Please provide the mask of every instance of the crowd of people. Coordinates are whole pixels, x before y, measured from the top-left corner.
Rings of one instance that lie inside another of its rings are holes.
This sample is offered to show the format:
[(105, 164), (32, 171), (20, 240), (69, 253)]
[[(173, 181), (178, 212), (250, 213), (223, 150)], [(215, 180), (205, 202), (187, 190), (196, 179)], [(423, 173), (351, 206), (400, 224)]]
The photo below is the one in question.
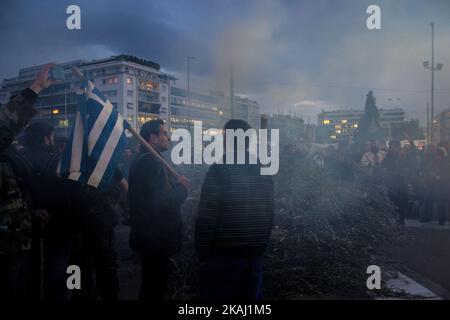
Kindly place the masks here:
[[(419, 218), (423, 222), (428, 222), (436, 218), (441, 225), (445, 224), (447, 220), (447, 215), (450, 186), (450, 159), (448, 156), (450, 146), (447, 141), (442, 141), (438, 145), (430, 144), (419, 150), (411, 139), (409, 142), (402, 147), (400, 141), (391, 141), (385, 158), (374, 165), (375, 169), (378, 164), (383, 169), (378, 173), (384, 178), (390, 197), (398, 211), (399, 217), (399, 223), (404, 224), (404, 220), (407, 216)], [(437, 215), (433, 214), (437, 210)]]
[(378, 142), (374, 141), (367, 142), (363, 150), (351, 145), (344, 143), (329, 147), (322, 152), (315, 152), (313, 156), (317, 158), (317, 163), (323, 167), (327, 167), (331, 173), (339, 180), (351, 179), (356, 175), (363, 176), (368, 183), (382, 188), (386, 195), (392, 202), (396, 210), (399, 225), (404, 225), (407, 217), (418, 219), (422, 222), (438, 221), (441, 226), (447, 222), (448, 216), (450, 189), (450, 159), (448, 155), (450, 148), (448, 141), (442, 141), (437, 144), (429, 144), (418, 148), (412, 139), (402, 141), (392, 140), (388, 142), (382, 141)]
[(113, 206), (114, 195), (113, 188), (118, 187), (126, 192), (128, 184), (118, 169), (111, 185), (111, 190), (103, 191), (57, 176), (57, 168), (62, 152), (68, 140), (62, 137), (55, 137), (52, 126), (47, 122), (38, 120), (30, 122), (37, 111), (32, 107), (40, 92), (54, 83), (49, 77), (49, 71), (54, 65), (49, 63), (41, 70), (33, 84), (16, 96), (11, 97), (10, 102), (1, 108), (0, 115), (1, 166), (0, 177), (0, 296), (5, 299), (24, 298), (55, 300), (68, 299), (69, 295), (67, 288), (67, 269), (69, 265), (78, 265), (83, 272), (81, 279), (82, 290), (73, 291), (71, 299), (89, 299), (97, 295), (104, 299), (117, 299), (119, 288), (117, 270), (117, 257), (114, 244), (114, 228), (119, 222)]
[[(147, 143), (147, 147), (135, 145), (126, 149), (108, 189), (102, 190), (59, 176), (57, 166), (68, 140), (54, 135), (53, 128), (45, 121), (31, 121), (37, 112), (33, 105), (41, 91), (54, 83), (49, 77), (49, 70), (55, 65), (47, 64), (40, 72), (32, 85), (11, 99), (0, 111), (0, 299), (89, 300), (97, 299), (118, 300), (120, 287), (114, 228), (120, 223), (119, 207), (125, 224), (130, 226), (130, 247), (139, 253), (142, 274), (139, 298), (143, 300), (160, 300), (164, 298), (168, 284), (171, 257), (180, 250), (182, 243), (182, 220), (180, 209), (191, 188), (190, 181), (185, 176), (172, 174), (159, 158), (170, 146), (170, 136), (163, 120), (152, 120), (141, 126), (140, 135)], [(233, 165), (215, 164), (208, 169), (203, 185), (196, 217), (196, 245), (199, 262), (199, 294), (202, 299), (226, 299), (235, 298), (260, 299), (262, 294), (262, 258), (270, 236), (273, 217), (273, 181), (271, 176), (260, 176), (260, 164)], [(68, 268), (75, 264), (81, 271), (81, 286), (68, 291)], [(244, 120), (229, 120), (224, 129), (250, 129)]]
[[(139, 298), (143, 300), (159, 300), (165, 297), (169, 279), (171, 257), (180, 251), (182, 244), (182, 220), (180, 209), (192, 187), (188, 177), (172, 174), (160, 159), (161, 153), (170, 149), (170, 135), (163, 120), (151, 120), (141, 126), (140, 135), (153, 150), (136, 143), (125, 149), (122, 159), (107, 190), (100, 190), (57, 175), (59, 160), (68, 140), (62, 137), (55, 137), (52, 126), (42, 121), (31, 121), (37, 111), (32, 107), (40, 92), (53, 83), (48, 74), (53, 65), (48, 63), (41, 71), (31, 86), (15, 96), (0, 111), (0, 299), (23, 298), (54, 300), (90, 300), (94, 299), (115, 300), (119, 297), (120, 286), (114, 228), (121, 222), (130, 226), (130, 247), (139, 254), (142, 274)], [(203, 299), (227, 299), (234, 298), (257, 299), (262, 298), (263, 268), (263, 256), (271, 234), (274, 210), (274, 177), (260, 175), (260, 164), (226, 164), (225, 157), (222, 164), (217, 163), (210, 166), (202, 184), (195, 224), (195, 238), (199, 275), (199, 296)], [(353, 145), (345, 144), (330, 147), (321, 152), (311, 152), (312, 148), (307, 150), (315, 163), (341, 181), (351, 179), (358, 171), (371, 183), (382, 187), (396, 209), (399, 224), (404, 224), (407, 216), (417, 216), (423, 221), (432, 221), (436, 209), (438, 222), (445, 225), (447, 218), (450, 177), (449, 142), (418, 149), (412, 140), (404, 145), (395, 140), (388, 143), (367, 142), (363, 153)], [(75, 264), (82, 270), (81, 289), (69, 291), (67, 285), (67, 267)], [(231, 119), (223, 129), (246, 130), (251, 127), (243, 120)], [(249, 158), (247, 140), (245, 157)], [(235, 141), (235, 149), (240, 145)]]

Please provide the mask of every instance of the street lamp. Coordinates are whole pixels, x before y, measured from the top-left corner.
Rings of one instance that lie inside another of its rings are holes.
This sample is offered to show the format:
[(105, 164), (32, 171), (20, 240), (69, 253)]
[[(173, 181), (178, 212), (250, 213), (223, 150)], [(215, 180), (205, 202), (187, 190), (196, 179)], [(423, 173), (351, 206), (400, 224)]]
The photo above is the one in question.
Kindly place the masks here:
[(187, 85), (188, 111), (188, 128), (190, 132), (191, 126), (191, 119), (190, 115), (191, 103), (190, 84), (190, 61), (196, 58), (193, 56), (188, 56), (187, 59)]
[[(432, 38), (431, 59), (431, 66), (429, 61), (424, 61), (422, 66), (426, 69), (431, 70), (431, 112), (430, 116), (432, 123), (434, 119), (434, 72), (437, 71), (441, 71), (443, 68), (443, 64), (439, 63), (435, 65), (434, 56), (434, 23), (432, 22), (430, 23), (432, 34)], [(433, 126), (431, 126), (430, 138), (430, 142), (433, 143), (433, 139), (434, 133)]]

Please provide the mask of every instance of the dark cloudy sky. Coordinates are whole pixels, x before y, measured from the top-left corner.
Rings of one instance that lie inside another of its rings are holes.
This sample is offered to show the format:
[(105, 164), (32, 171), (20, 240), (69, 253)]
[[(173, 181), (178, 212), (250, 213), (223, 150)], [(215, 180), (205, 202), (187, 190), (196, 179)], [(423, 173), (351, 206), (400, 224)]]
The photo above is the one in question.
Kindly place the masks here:
[[(429, 59), (431, 42), (429, 22), (436, 22), (436, 61), (444, 64), (444, 70), (436, 74), (436, 111), (450, 107), (450, 0), (205, 0), (133, 0), (123, 1), (89, 0), (42, 0), (38, 1), (0, 0), (0, 78), (17, 76), (19, 68), (49, 61), (62, 62), (70, 60), (101, 58), (122, 53), (131, 54), (159, 62), (164, 70), (178, 77), (180, 87), (186, 84), (186, 56), (195, 56), (192, 66), (192, 87), (198, 91), (217, 90), (228, 91), (229, 64), (233, 60), (236, 92), (255, 98), (265, 112), (292, 111), (315, 124), (317, 114), (323, 109), (348, 108), (362, 109), (368, 89), (373, 89), (379, 108), (403, 107), (407, 112), (407, 117), (425, 119), (425, 106), (429, 98), (430, 73), (422, 67), (422, 61)], [(81, 6), (82, 31), (70, 31), (66, 29), (66, 9), (71, 3)], [(371, 31), (366, 28), (366, 8), (371, 4), (380, 5), (382, 12), (382, 30)]]

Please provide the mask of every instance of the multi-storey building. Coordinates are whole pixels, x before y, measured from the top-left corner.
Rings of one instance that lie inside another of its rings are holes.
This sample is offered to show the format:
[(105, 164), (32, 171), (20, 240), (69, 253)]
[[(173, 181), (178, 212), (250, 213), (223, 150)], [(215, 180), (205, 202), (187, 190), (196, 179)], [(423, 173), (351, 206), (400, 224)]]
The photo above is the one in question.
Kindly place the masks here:
[(448, 108), (439, 113), (435, 118), (433, 122), (433, 126), (434, 132), (433, 142), (436, 143), (447, 141), (450, 141), (450, 108)]
[(279, 129), (279, 141), (281, 145), (297, 144), (307, 139), (306, 127), (302, 118), (297, 117), (289, 115), (274, 114), (272, 115), (263, 115), (264, 120), (267, 124), (267, 129)]
[[(37, 118), (48, 119), (55, 128), (56, 134), (63, 134), (67, 136), (74, 123), (77, 107), (76, 89), (80, 86), (80, 81), (71, 72), (71, 67), (78, 67), (111, 102), (114, 107), (124, 116), (135, 129), (147, 121), (157, 117), (169, 121), (170, 103), (170, 89), (175, 83), (176, 78), (160, 71), (160, 66), (153, 62), (126, 55), (121, 55), (105, 59), (88, 61), (75, 61), (59, 64), (65, 71), (65, 80), (53, 85), (41, 92), (35, 106), (39, 112)], [(5, 102), (12, 96), (31, 84), (42, 66), (34, 66), (20, 70), (17, 78), (3, 80), (0, 98)]]
[[(318, 115), (318, 125), (320, 129), (320, 139), (324, 142), (342, 141), (347, 140), (353, 135), (357, 128), (361, 119), (364, 114), (364, 110), (342, 109), (343, 110), (328, 111), (324, 111)], [(404, 110), (400, 108), (394, 109), (379, 109), (380, 118), (379, 121), (381, 127), (389, 131), (392, 125), (404, 122), (405, 114)]]
[[(252, 128), (258, 129), (260, 128), (261, 120), (260, 109), (259, 104), (255, 101), (248, 98), (243, 98), (238, 96), (234, 96), (234, 118), (243, 120), (247, 121)], [(229, 97), (226, 97), (226, 100), (229, 101)]]
[[(80, 84), (80, 80), (72, 76), (71, 67), (79, 67), (84, 61), (78, 60), (70, 62), (59, 64), (65, 71), (65, 80), (51, 86), (41, 92), (35, 104), (38, 111), (35, 119), (48, 119), (55, 128), (56, 133), (63, 132), (66, 136), (69, 130), (73, 125), (77, 108), (77, 100), (75, 90)], [(5, 102), (14, 95), (21, 92), (25, 88), (29, 86), (35, 79), (42, 66), (34, 66), (32, 67), (24, 68), (19, 71), (18, 77), (3, 80), (1, 85), (0, 94), (0, 98)]]
[(379, 109), (380, 119), (380, 126), (383, 128), (390, 128), (393, 124), (397, 124), (401, 123), (405, 121), (405, 113), (403, 109), (399, 108), (394, 108), (396, 109)]
[(192, 131), (194, 121), (202, 121), (203, 126), (205, 129), (214, 128), (222, 128), (225, 121), (229, 119), (229, 108), (223, 104), (223, 99), (219, 96), (210, 93), (206, 94), (190, 91), (190, 93), (183, 89), (174, 87), (171, 90), (170, 104), (170, 117), (171, 129), (184, 128)]
[[(219, 129), (223, 127), (225, 123), (229, 120), (231, 115), (229, 97), (219, 93), (202, 93), (190, 91), (175, 87), (171, 88), (171, 97), (170, 120), (172, 129), (180, 128), (184, 128), (192, 130), (194, 121), (202, 121), (203, 129), (215, 128)], [(234, 96), (234, 109), (235, 111), (234, 118), (245, 120), (254, 128), (260, 128), (260, 115), (259, 106), (257, 102), (247, 98), (243, 98), (238, 96)]]
[(169, 122), (170, 94), (170, 89), (175, 84), (176, 78), (160, 71), (160, 67), (157, 63), (128, 56), (122, 55), (116, 57), (84, 63), (81, 68), (87, 75), (89, 79), (93, 80), (96, 86), (111, 102), (114, 106), (134, 128), (138, 128), (144, 123), (157, 117)]
[[(54, 126), (56, 134), (69, 136), (75, 120), (77, 105), (76, 89), (80, 87), (80, 80), (73, 75), (71, 69), (75, 67), (79, 68), (95, 85), (134, 128), (138, 129), (144, 123), (152, 119), (159, 118), (163, 119), (172, 130), (178, 128), (192, 128), (193, 120), (202, 120), (204, 128), (221, 128), (230, 117), (230, 98), (223, 94), (211, 93), (188, 92), (175, 86), (177, 79), (161, 71), (158, 63), (126, 55), (120, 55), (104, 59), (88, 61), (79, 60), (60, 64), (65, 72), (65, 79), (57, 84), (53, 85), (41, 92), (35, 106), (39, 112), (36, 118), (47, 119)], [(43, 66), (34, 66), (21, 69), (17, 78), (3, 80), (0, 91), (0, 103), (6, 103), (11, 96), (18, 93), (31, 84)], [(258, 102), (234, 95), (235, 118), (246, 120), (254, 128), (260, 128), (260, 116)]]

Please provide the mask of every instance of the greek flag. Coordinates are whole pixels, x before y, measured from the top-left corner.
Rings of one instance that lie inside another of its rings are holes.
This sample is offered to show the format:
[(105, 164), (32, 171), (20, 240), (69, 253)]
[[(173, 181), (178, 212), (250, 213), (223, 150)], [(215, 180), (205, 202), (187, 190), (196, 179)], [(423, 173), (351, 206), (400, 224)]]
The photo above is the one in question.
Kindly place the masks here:
[(83, 86), (81, 94), (77, 95), (78, 103), (78, 108), (71, 138), (68, 143), (62, 155), (58, 168), (58, 174), (69, 179), (101, 189), (108, 188), (126, 144), (125, 129), (130, 126), (113, 107), (111, 103), (101, 94), (90, 80)]

